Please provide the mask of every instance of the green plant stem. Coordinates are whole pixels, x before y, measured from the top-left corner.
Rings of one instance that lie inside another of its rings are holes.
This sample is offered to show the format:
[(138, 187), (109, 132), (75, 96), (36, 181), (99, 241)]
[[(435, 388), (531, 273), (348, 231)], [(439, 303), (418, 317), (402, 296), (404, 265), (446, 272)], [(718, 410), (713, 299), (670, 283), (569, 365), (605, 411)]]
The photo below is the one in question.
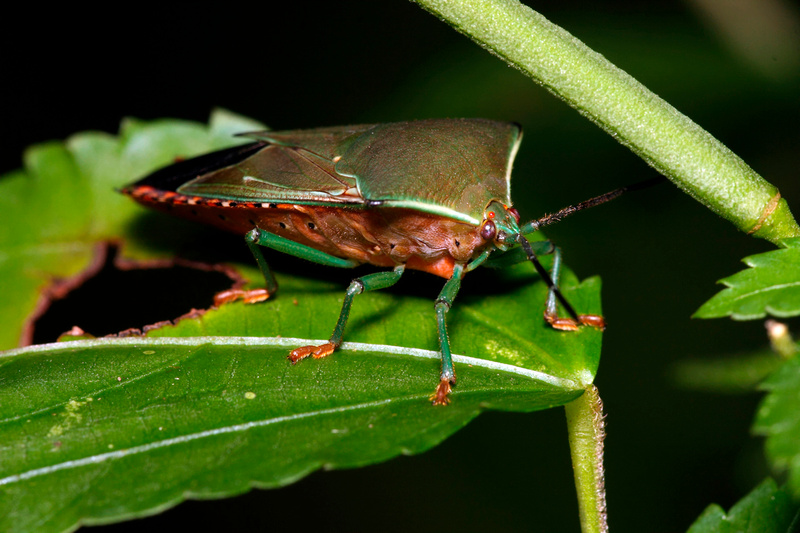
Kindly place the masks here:
[(597, 389), (594, 385), (589, 385), (582, 396), (565, 406), (568, 427), (569, 439), (576, 487), (578, 498), (582, 533), (604, 533), (608, 532), (606, 508), (606, 497), (604, 481), (603, 454), (605, 433), (602, 402)]
[(792, 216), (787, 203), (781, 199), (776, 188), (761, 177), (714, 137), (624, 72), (564, 30), (515, 0), (412, 0), (417, 3), (539, 83), (594, 122), (691, 196), (744, 231), (773, 242), (800, 234), (800, 227)]

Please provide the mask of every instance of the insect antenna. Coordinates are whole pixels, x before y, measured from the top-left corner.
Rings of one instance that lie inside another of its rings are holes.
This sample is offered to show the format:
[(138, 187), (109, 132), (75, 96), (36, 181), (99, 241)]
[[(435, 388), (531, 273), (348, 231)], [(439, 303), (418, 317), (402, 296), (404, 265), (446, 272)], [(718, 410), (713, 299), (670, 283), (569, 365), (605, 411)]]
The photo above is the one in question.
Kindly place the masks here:
[(554, 282), (551, 276), (538, 260), (528, 240), (520, 233), (516, 237), (528, 259), (534, 266), (537, 272), (547, 285), (554, 293), (556, 297), (570, 316), (577, 321), (580, 321), (579, 316), (575, 310), (562, 294)]
[(566, 207), (552, 214), (546, 215), (538, 219), (529, 222), (522, 226), (520, 233), (524, 235), (532, 233), (540, 229), (545, 226), (558, 222), (570, 215), (581, 210), (599, 205), (612, 200), (620, 196), (626, 192), (644, 189), (662, 182), (667, 179), (662, 176), (658, 176), (653, 178), (631, 185), (620, 188), (590, 199), (575, 205)]

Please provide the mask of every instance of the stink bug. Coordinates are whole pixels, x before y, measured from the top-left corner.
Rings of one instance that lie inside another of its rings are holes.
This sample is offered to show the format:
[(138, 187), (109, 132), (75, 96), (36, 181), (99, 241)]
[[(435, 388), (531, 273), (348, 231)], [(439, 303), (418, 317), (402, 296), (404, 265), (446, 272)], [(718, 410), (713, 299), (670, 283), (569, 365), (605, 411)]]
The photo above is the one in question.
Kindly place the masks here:
[[(529, 242), (524, 236), (575, 211), (619, 196), (621, 189), (522, 225), (510, 197), (510, 170), (522, 136), (518, 124), (476, 119), (436, 119), (400, 123), (360, 125), (279, 132), (269, 131), (243, 134), (256, 141), (183, 161), (158, 171), (121, 190), (138, 202), (242, 234), (266, 279), (266, 288), (251, 291), (233, 290), (217, 295), (217, 304), (241, 298), (250, 303), (268, 299), (278, 288), (260, 247), (267, 247), (324, 265), (349, 268), (365, 263), (393, 269), (356, 278), (347, 289), (340, 314), (329, 343), (300, 347), (289, 353), (293, 364), (307, 357), (323, 358), (340, 346), (353, 299), (362, 292), (394, 286), (406, 268), (432, 273), (447, 280), (435, 304), (442, 363), (440, 381), (431, 398), (434, 405), (446, 405), (456, 378), (444, 319), (458, 292), (463, 275), (479, 266), (530, 261), (550, 288), (544, 318), (554, 329), (575, 330), (582, 325), (604, 328), (601, 316), (578, 314), (559, 292), (560, 250), (548, 241)], [(554, 254), (552, 276), (540, 265), (536, 255)], [(571, 316), (557, 316), (557, 300)]]

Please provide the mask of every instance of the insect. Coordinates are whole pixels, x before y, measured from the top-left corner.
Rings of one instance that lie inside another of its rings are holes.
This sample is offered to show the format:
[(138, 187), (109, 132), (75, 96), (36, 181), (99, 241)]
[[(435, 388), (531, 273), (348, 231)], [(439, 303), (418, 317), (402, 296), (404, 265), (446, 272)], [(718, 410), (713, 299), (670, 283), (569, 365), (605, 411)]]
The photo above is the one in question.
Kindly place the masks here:
[[(268, 131), (243, 134), (254, 142), (174, 163), (121, 190), (142, 204), (203, 221), (243, 235), (266, 280), (265, 289), (227, 291), (217, 296), (217, 304), (239, 299), (249, 303), (266, 300), (276, 292), (278, 286), (260, 247), (270, 248), (328, 266), (350, 268), (365, 263), (391, 269), (355, 278), (347, 289), (338, 321), (327, 344), (298, 347), (288, 355), (293, 364), (308, 357), (323, 358), (340, 347), (352, 303), (358, 294), (395, 285), (406, 269), (421, 270), (447, 279), (434, 305), (441, 353), (440, 381), (430, 399), (434, 405), (446, 405), (456, 380), (445, 318), (460, 288), (462, 276), (479, 266), (530, 261), (550, 288), (543, 319), (557, 330), (577, 330), (581, 325), (605, 328), (602, 316), (578, 314), (558, 290), (561, 251), (548, 241), (529, 242), (525, 236), (578, 210), (616, 198), (624, 188), (523, 224), (510, 199), (510, 173), (522, 136), (520, 125), (481, 119), (435, 119), (396, 123), (358, 125), (278, 132)], [(551, 276), (536, 259), (542, 254), (555, 254)], [(557, 302), (561, 303), (570, 317), (557, 316)]]

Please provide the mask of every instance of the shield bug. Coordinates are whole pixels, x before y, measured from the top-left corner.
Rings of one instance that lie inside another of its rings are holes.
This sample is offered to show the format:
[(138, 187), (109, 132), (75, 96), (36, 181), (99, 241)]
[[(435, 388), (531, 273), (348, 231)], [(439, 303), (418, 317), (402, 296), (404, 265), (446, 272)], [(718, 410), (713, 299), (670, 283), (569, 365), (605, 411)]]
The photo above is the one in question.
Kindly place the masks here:
[[(456, 380), (445, 321), (465, 274), (479, 266), (530, 261), (550, 288), (544, 318), (555, 329), (576, 330), (582, 325), (604, 328), (601, 316), (578, 314), (559, 292), (560, 250), (548, 241), (529, 242), (524, 236), (573, 212), (619, 196), (621, 189), (522, 225), (510, 197), (510, 171), (521, 140), (521, 128), (518, 124), (477, 119), (435, 119), (396, 123), (359, 125), (290, 131), (246, 133), (253, 142), (173, 164), (121, 190), (142, 204), (203, 221), (243, 235), (266, 280), (266, 288), (251, 291), (233, 290), (218, 295), (217, 304), (241, 298), (248, 302), (264, 301), (277, 291), (277, 284), (260, 248), (267, 247), (328, 266), (353, 267), (365, 263), (392, 269), (359, 277), (350, 284), (330, 340), (322, 345), (298, 347), (288, 355), (293, 364), (307, 357), (321, 358), (330, 355), (341, 343), (354, 296), (396, 284), (406, 268), (424, 271), (447, 279), (435, 305), (441, 355), (440, 382), (431, 398), (434, 405), (446, 405)], [(554, 253), (552, 276), (544, 269), (535, 256)], [(557, 316), (557, 301), (561, 303), (570, 317)]]

